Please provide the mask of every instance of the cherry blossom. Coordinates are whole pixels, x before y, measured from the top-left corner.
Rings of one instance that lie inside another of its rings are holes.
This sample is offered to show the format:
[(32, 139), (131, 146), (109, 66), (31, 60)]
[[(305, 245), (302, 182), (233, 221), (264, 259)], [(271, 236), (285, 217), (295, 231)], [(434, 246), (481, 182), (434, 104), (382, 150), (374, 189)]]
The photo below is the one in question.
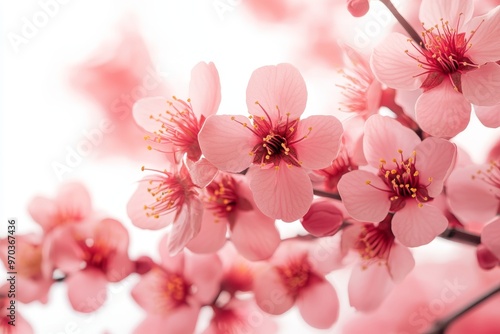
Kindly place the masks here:
[(456, 146), (448, 141), (440, 138), (428, 138), (423, 141), (412, 131), (391, 118), (373, 114), (366, 122), (363, 143), (364, 152), (371, 170), (355, 170), (344, 175), (339, 182), (338, 189), (347, 210), (352, 217), (360, 221), (377, 223), (385, 218), (388, 212), (395, 213), (392, 222), (392, 230), (397, 239), (405, 246), (413, 247), (422, 245), (430, 242), (447, 227), (448, 222), (441, 210), (431, 204), (433, 199), (441, 193), (444, 182), (455, 162)]
[[(469, 0), (452, 1), (442, 0), (423, 0), (420, 9), (420, 21), (423, 22), (422, 45), (398, 33), (393, 33), (374, 49), (371, 62), (374, 73), (379, 80), (392, 88), (410, 90), (422, 88), (423, 92), (418, 99), (415, 107), (417, 122), (423, 130), (435, 136), (452, 137), (464, 130), (470, 119), (471, 103), (480, 106), (491, 106), (499, 103), (500, 66), (496, 62), (500, 57), (500, 50), (496, 45), (496, 37), (499, 33), (500, 7), (496, 7), (483, 16), (473, 17), (473, 1)], [(494, 110), (488, 111), (483, 110), (477, 114), (484, 123), (489, 125)]]
[(338, 153), (342, 129), (340, 122), (333, 116), (311, 116), (301, 120), (300, 117), (305, 108), (307, 96), (305, 82), (297, 69), (287, 63), (274, 66), (268, 66), (257, 69), (251, 76), (247, 90), (247, 104), (250, 115), (248, 118), (243, 116), (217, 115), (209, 117), (199, 135), (200, 146), (206, 159), (223, 171), (232, 172), (240, 172), (249, 167), (247, 174), (257, 207), (267, 216), (289, 222), (298, 219), (306, 213), (313, 199), (312, 185), (307, 173), (309, 169), (320, 169), (328, 166)]

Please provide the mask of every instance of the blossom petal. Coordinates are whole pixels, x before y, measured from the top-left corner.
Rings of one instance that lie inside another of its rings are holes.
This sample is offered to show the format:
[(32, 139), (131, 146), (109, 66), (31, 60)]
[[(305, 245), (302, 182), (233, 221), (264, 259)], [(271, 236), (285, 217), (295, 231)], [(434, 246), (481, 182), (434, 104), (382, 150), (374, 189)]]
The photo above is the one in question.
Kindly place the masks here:
[(360, 311), (371, 311), (377, 308), (381, 304), (392, 289), (394, 285), (392, 281), (386, 266), (380, 265), (374, 263), (367, 266), (358, 265), (353, 268), (348, 285), (348, 292), (350, 305)]
[(167, 247), (172, 257), (182, 250), (190, 240), (194, 238), (200, 231), (203, 212), (203, 203), (198, 199), (192, 199), (190, 202), (183, 206), (181, 211), (168, 234)]
[(458, 31), (462, 31), (461, 26), (470, 20), (473, 14), (474, 9), (474, 5), (473, 1), (465, 0), (456, 0), (452, 1), (446, 0), (422, 0), (420, 8), (419, 18), (425, 25), (424, 27), (428, 29), (437, 24), (441, 25), (441, 20), (448, 22), (448, 26), (454, 28), (458, 28)]
[(219, 218), (211, 211), (205, 208), (203, 215), (201, 226), (199, 233), (187, 244), (187, 248), (196, 253), (212, 253), (218, 251), (226, 242), (226, 234), (228, 226), (228, 221), (224, 218)]
[(78, 221), (83, 219), (90, 215), (92, 208), (90, 195), (86, 187), (82, 184), (78, 182), (68, 182), (70, 183), (65, 183), (60, 187), (57, 195), (55, 201), (59, 205), (60, 209), (67, 213), (71, 213), (71, 218)]
[(302, 316), (306, 323), (316, 328), (326, 329), (332, 326), (338, 318), (339, 312), (339, 302), (335, 288), (333, 287), (331, 283), (325, 280), (322, 280), (303, 289), (300, 293), (297, 299), (297, 305)]
[[(292, 145), (297, 151), (298, 158), (302, 163), (302, 167), (310, 169), (320, 169), (329, 166), (336, 157), (340, 147), (341, 138), (343, 130), (342, 125), (338, 119), (333, 116), (320, 115), (316, 115), (304, 119), (299, 122), (295, 138), (300, 141)], [(307, 138), (299, 139), (307, 135)]]
[(481, 233), (481, 242), (500, 260), (500, 218), (496, 218), (495, 220), (484, 227)]
[(500, 103), (500, 65), (493, 63), (489, 63), (479, 67), (477, 69), (465, 72), (461, 77), (462, 87), (463, 94), (468, 101), (476, 105), (492, 106)]
[(475, 31), (474, 35), (471, 42), (472, 44), (466, 55), (476, 64), (483, 64), (489, 62), (497, 62), (500, 58), (500, 46), (498, 42), (498, 37), (500, 34), (500, 6), (497, 6), (486, 14), (481, 16), (475, 17), (471, 19), (464, 30), (467, 32)]
[(200, 62), (191, 70), (191, 78), (189, 88), (189, 94), (193, 111), (198, 116), (203, 115), (207, 117), (216, 113), (221, 101), (221, 91), (219, 74), (215, 66), (212, 62), (208, 63)]
[(470, 119), (471, 104), (465, 99), (464, 95), (454, 90), (453, 86), (449, 82), (445, 81), (439, 85), (421, 94), (416, 103), (416, 120), (420, 127), (426, 132), (434, 136), (448, 138), (455, 136), (466, 128)]
[(221, 259), (215, 254), (190, 254), (186, 254), (186, 259), (184, 273), (186, 280), (192, 283), (196, 288), (195, 296), (201, 304), (207, 304), (213, 301), (219, 291), (221, 280), (223, 273)]
[(478, 118), (484, 126), (492, 128), (496, 128), (500, 127), (500, 104), (497, 104), (493, 106), (474, 106), (474, 110)]
[(102, 271), (92, 268), (88, 268), (69, 276), (66, 282), (68, 289), (68, 294), (69, 300), (73, 308), (77, 311), (87, 313), (94, 311), (100, 307), (105, 302), (107, 295), (107, 288), (106, 290), (107, 281)]
[(242, 211), (238, 212), (238, 218), (231, 230), (231, 239), (235, 247), (241, 255), (251, 261), (255, 261), (267, 259), (274, 253), (280, 242), (280, 236), (273, 219), (263, 215), (263, 214), (254, 210), (249, 211)]
[(36, 222), (41, 226), (43, 230), (47, 232), (51, 230), (55, 225), (55, 219), (58, 212), (58, 207), (56, 203), (52, 200), (44, 197), (37, 196), (32, 199), (28, 205), (28, 211), (32, 218)]
[(279, 166), (267, 168), (252, 166), (247, 173), (250, 181), (249, 186), (253, 193), (257, 207), (267, 216), (276, 219), (281, 219), (288, 222), (294, 221), (306, 214), (313, 200), (313, 190), (311, 180), (304, 169), (296, 166), (288, 166), (282, 162)]
[(424, 204), (420, 207), (416, 201), (412, 200), (407, 200), (404, 208), (396, 212), (392, 221), (392, 230), (396, 238), (404, 245), (408, 247), (416, 247), (430, 243), (432, 240), (446, 229), (448, 225), (448, 221), (442, 212), (437, 208), (431, 205)]
[(258, 273), (257, 272), (254, 282), (254, 288), (255, 300), (260, 308), (267, 313), (275, 315), (283, 314), (293, 306), (294, 300), (291, 295), (288, 294), (286, 287), (282, 284), (282, 280), (277, 271), (274, 267), (270, 267)]
[(250, 154), (256, 142), (257, 138), (250, 129), (241, 124), (251, 124), (250, 120), (243, 116), (215, 115), (208, 117), (198, 136), (201, 149), (206, 159), (220, 169), (225, 171), (234, 172), (240, 172), (249, 166), (252, 162), (253, 158)]
[(363, 150), (368, 163), (372, 166), (378, 169), (382, 159), (389, 163), (395, 158), (400, 160), (400, 155), (399, 150), (402, 150), (403, 154), (409, 156), (414, 149), (421, 141), (416, 133), (395, 120), (389, 117), (378, 115), (373, 115), (365, 123), (365, 130), (363, 140)]
[(177, 334), (194, 333), (196, 326), (200, 308), (198, 306), (182, 305), (177, 308), (172, 310), (168, 315), (160, 314), (162, 315), (153, 315), (149, 314), (144, 321), (141, 322), (138, 327), (134, 330), (133, 334), (141, 334), (145, 333), (152, 334), (161, 334), (165, 333), (165, 329), (168, 329), (168, 334)]
[(285, 117), (289, 112), (289, 118), (294, 119), (299, 118), (305, 109), (307, 98), (307, 91), (305, 82), (299, 71), (293, 66), (289, 64), (279, 64), (276, 66), (264, 66), (254, 71), (249, 81), (246, 93), (246, 100), (249, 113), (255, 116), (269, 117), (266, 114), (256, 102), (258, 102), (267, 113), (272, 120), (277, 120), (280, 116)]
[(83, 256), (84, 258), (84, 253), (76, 241), (73, 234), (73, 230), (70, 225), (55, 230), (46, 236), (45, 244), (47, 243), (48, 258), (54, 267), (68, 274), (79, 271), (84, 263)]
[(203, 158), (193, 164), (189, 169), (193, 183), (199, 187), (203, 188), (209, 184), (213, 180), (216, 175), (218, 171), (217, 167), (216, 167), (206, 159)]
[[(361, 170), (356, 170), (343, 175), (338, 184), (339, 193), (348, 212), (352, 217), (360, 221), (373, 222), (380, 222), (385, 218), (389, 210), (391, 204), (388, 193), (383, 190), (388, 188), (385, 183), (375, 174)], [(370, 180), (370, 184), (366, 183)]]
[(394, 243), (391, 249), (388, 259), (388, 266), (389, 272), (394, 282), (397, 283), (401, 282), (411, 271), (415, 265), (415, 261), (411, 252), (408, 248), (397, 243)]
[(371, 57), (371, 68), (376, 78), (381, 82), (392, 88), (407, 90), (414, 90), (420, 87), (423, 79), (420, 74), (424, 71), (418, 66), (418, 62), (409, 56), (404, 50), (413, 49), (407, 37), (399, 33), (391, 33), (375, 48)]
[(132, 111), (135, 122), (142, 128), (146, 131), (152, 133), (160, 129), (161, 125), (156, 120), (159, 114), (162, 114), (168, 109), (167, 98), (159, 96), (154, 97), (149, 97), (138, 100), (134, 105)]
[(455, 162), (457, 151), (456, 145), (444, 139), (432, 137), (426, 139), (415, 148), (416, 154), (416, 162), (420, 180), (421, 183), (429, 183), (427, 190), (430, 197), (437, 197), (441, 192), (445, 180), (449, 175)]

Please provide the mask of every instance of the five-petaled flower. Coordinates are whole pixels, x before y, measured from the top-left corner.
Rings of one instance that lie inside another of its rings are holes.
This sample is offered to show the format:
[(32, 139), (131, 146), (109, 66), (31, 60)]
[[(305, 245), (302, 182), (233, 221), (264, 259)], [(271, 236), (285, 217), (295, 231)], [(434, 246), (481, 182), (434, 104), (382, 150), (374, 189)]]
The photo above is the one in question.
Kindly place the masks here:
[(307, 92), (304, 80), (296, 68), (288, 64), (280, 64), (276, 66), (267, 66), (257, 69), (251, 76), (247, 90), (247, 104), (250, 114), (248, 118), (243, 116), (215, 115), (207, 119), (199, 135), (200, 146), (206, 159), (221, 170), (231, 172), (240, 172), (249, 167), (247, 174), (256, 204), (263, 213), (270, 217), (287, 221), (295, 221), (306, 213), (313, 199), (313, 191), (311, 181), (308, 175), (308, 170), (320, 169), (329, 166), (337, 155), (343, 130), (340, 121), (333, 116), (318, 115), (300, 119), (306, 104)]

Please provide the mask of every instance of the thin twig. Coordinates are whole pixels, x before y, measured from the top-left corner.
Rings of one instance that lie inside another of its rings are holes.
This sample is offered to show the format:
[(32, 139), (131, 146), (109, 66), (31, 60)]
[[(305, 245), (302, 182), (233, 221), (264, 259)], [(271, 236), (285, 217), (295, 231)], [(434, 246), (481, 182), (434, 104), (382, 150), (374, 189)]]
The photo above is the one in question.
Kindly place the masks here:
[(406, 20), (399, 12), (395, 7), (390, 0), (380, 0), (391, 12), (393, 15), (414, 41), (423, 48), (425, 48), (425, 47), (420, 36), (410, 24)]

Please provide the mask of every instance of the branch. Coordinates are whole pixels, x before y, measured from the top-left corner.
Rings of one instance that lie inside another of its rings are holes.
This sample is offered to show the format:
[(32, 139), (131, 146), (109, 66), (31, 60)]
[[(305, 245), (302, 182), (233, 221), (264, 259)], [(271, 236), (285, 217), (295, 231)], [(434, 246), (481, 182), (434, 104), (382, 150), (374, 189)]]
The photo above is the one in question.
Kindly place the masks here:
[(447, 328), (456, 320), (463, 315), (478, 305), (492, 297), (496, 294), (500, 292), (500, 285), (497, 286), (488, 291), (487, 292), (471, 302), (470, 304), (466, 306), (447, 317), (443, 319), (436, 321), (433, 326), (430, 330), (425, 333), (428, 334), (445, 334)]
[(420, 36), (410, 24), (406, 20), (399, 12), (395, 7), (390, 0), (380, 0), (391, 12), (393, 15), (414, 41), (423, 48), (425, 48), (425, 47), (420, 37)]

